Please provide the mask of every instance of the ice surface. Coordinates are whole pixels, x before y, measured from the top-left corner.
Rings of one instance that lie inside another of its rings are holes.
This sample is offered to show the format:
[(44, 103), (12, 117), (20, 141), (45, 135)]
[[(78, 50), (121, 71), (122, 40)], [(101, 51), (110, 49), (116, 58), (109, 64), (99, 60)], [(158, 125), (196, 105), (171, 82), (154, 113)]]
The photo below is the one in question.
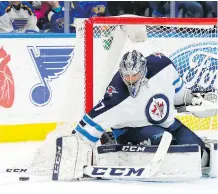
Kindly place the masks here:
[[(44, 176), (40, 179), (33, 177), (28, 181), (22, 182), (18, 180), (18, 176), (11, 173), (2, 173), (6, 168), (15, 167), (24, 167), (28, 165), (31, 161), (34, 153), (38, 147), (42, 143), (38, 142), (27, 142), (25, 143), (12, 143), (0, 144), (0, 151), (1, 155), (0, 160), (0, 194), (21, 194), (45, 194), (81, 194), (85, 193), (106, 194), (108, 193), (113, 194), (129, 194), (127, 193), (136, 194), (140, 193), (153, 194), (166, 194), (211, 194), (218, 193), (218, 179), (214, 179), (206, 178), (200, 180), (189, 182), (166, 183), (162, 183), (131, 181), (119, 181), (97, 180), (90, 180), (70, 182), (56, 182), (48, 180), (44, 180)], [(212, 138), (218, 139), (218, 131), (208, 131), (206, 132), (201, 132), (200, 136), (214, 137)]]

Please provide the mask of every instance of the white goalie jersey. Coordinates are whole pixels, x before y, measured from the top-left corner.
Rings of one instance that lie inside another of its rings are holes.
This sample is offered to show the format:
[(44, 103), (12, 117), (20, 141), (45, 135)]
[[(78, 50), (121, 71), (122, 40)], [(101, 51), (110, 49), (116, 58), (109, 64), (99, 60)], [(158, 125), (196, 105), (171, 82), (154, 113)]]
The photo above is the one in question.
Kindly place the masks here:
[(113, 128), (117, 129), (125, 127), (139, 127), (153, 125), (158, 125), (165, 128), (171, 128), (174, 124), (176, 111), (174, 107), (176, 105), (180, 105), (184, 104), (184, 97), (186, 89), (185, 83), (183, 82), (170, 59), (160, 53), (156, 53), (146, 57), (147, 63), (147, 68), (148, 72), (146, 76), (147, 80), (148, 80), (140, 89), (139, 95), (135, 98), (130, 97), (128, 89), (118, 71), (115, 75), (106, 90), (104, 97), (89, 113), (85, 115), (76, 127), (76, 131), (80, 133), (92, 142), (97, 142), (105, 131), (109, 128)]
[(16, 6), (8, 2), (3, 2), (1, 7), (0, 14), (0, 32), (3, 33), (13, 32), (17, 33), (34, 32), (39, 32), (39, 30), (37, 26), (37, 19), (32, 10), (29, 6), (28, 2), (23, 2), (20, 4)]

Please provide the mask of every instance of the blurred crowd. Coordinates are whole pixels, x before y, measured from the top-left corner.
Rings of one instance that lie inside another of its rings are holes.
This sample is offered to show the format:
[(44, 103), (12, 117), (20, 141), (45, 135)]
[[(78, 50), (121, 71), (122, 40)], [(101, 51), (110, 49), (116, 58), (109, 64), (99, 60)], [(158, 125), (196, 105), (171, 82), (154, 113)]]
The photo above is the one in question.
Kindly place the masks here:
[(0, 1), (0, 33), (18, 33), (39, 32), (43, 33), (47, 32), (58, 33), (63, 33), (66, 28), (64, 28), (66, 21), (66, 12), (68, 12), (68, 31), (71, 32), (75, 32), (74, 22), (75, 18), (87, 18), (95, 16), (105, 17), (106, 16), (116, 16), (126, 14), (131, 14), (148, 17), (167, 17), (190, 18), (217, 18), (217, 1), (180, 1), (176, 2), (164, 1), (71, 1), (67, 2), (59, 1)]

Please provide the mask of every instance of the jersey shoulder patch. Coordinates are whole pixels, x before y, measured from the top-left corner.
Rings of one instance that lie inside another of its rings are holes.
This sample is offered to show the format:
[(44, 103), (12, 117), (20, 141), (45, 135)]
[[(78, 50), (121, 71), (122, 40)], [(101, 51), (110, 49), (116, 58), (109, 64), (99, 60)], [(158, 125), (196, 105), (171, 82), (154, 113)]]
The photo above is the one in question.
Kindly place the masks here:
[(129, 96), (128, 88), (127, 87), (125, 83), (124, 83), (122, 78), (121, 77), (119, 72), (117, 72), (110, 83), (106, 90), (104, 97), (104, 99), (112, 99), (117, 100), (125, 98)]
[(167, 57), (160, 53), (155, 53), (153, 54), (149, 55), (151, 56), (146, 57), (147, 61), (147, 68), (148, 72), (146, 77), (149, 79), (156, 75), (158, 73), (166, 67), (170, 65), (173, 65), (173, 62)]
[(119, 104), (127, 98), (129, 97), (129, 92), (127, 87), (123, 81), (121, 77), (119, 72), (117, 72), (110, 83), (106, 90), (103, 100), (98, 103), (88, 114), (91, 118), (94, 118), (99, 115), (111, 109)]

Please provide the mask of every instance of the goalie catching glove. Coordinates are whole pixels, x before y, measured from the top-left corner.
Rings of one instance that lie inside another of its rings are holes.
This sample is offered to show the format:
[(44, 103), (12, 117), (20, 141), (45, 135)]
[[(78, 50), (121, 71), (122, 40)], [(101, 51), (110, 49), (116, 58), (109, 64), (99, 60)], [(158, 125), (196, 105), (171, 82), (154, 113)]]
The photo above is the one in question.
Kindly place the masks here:
[(192, 96), (191, 105), (195, 106), (202, 105), (203, 100), (204, 100), (200, 93), (193, 93)]
[(184, 100), (185, 106), (193, 105), (194, 106), (202, 105), (204, 102), (205, 101), (215, 104), (217, 103), (217, 94), (216, 92), (198, 93), (193, 93), (188, 89), (187, 89), (184, 96)]
[(176, 106), (177, 111), (180, 113), (184, 112), (193, 114), (194, 115), (199, 118), (204, 118), (213, 116), (217, 114), (218, 110), (216, 105), (217, 103), (217, 95), (215, 92), (201, 93), (191, 93), (191, 91), (187, 89), (185, 92), (184, 99), (184, 104), (180, 106)]

